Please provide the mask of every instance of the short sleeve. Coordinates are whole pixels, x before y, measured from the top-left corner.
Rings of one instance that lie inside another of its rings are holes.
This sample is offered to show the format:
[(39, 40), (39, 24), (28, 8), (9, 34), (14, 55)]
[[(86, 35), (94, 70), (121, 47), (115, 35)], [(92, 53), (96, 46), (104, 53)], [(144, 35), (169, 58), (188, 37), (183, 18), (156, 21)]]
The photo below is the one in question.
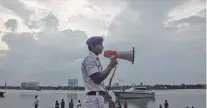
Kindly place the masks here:
[(99, 70), (97, 66), (96, 62), (93, 58), (89, 57), (88, 57), (85, 59), (85, 63), (84, 63), (86, 70), (89, 75), (89, 76), (97, 72), (99, 72)]

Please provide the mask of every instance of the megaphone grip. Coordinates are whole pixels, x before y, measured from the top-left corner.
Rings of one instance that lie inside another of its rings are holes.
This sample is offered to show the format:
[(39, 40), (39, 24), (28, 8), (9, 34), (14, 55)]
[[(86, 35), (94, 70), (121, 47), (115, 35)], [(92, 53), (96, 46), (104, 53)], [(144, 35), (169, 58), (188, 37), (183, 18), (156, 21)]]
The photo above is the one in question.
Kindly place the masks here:
[(110, 58), (112, 56), (116, 56), (116, 51), (110, 50), (106, 50), (108, 51), (104, 51), (104, 57)]

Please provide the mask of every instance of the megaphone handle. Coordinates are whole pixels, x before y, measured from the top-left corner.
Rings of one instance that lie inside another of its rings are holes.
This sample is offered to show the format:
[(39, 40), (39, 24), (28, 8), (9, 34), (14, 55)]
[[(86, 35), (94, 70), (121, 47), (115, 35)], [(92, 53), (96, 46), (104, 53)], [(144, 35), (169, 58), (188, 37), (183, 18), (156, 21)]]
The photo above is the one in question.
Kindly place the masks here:
[[(108, 85), (108, 89), (106, 89), (106, 93), (109, 94), (109, 91), (111, 84), (113, 78), (116, 70), (116, 65), (113, 72), (113, 73), (111, 77)], [(106, 98), (106, 97), (105, 96), (105, 98)], [(105, 101), (106, 103), (106, 100)]]
[(112, 81), (113, 78), (116, 70), (116, 65), (113, 72), (113, 73), (110, 79), (108, 87), (108, 91), (109, 91)]

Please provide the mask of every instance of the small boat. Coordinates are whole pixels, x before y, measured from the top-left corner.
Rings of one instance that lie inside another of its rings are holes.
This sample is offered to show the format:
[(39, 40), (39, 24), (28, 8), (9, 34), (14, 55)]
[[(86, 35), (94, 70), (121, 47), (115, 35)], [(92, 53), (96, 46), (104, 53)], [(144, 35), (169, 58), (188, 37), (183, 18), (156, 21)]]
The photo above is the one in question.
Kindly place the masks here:
[(113, 92), (118, 99), (133, 99), (148, 98), (153, 98), (155, 97), (155, 93), (153, 92), (145, 86), (136, 87), (134, 86), (129, 89), (125, 91), (113, 91)]
[(0, 97), (4, 97), (4, 93), (7, 93), (5, 92), (0, 91)]

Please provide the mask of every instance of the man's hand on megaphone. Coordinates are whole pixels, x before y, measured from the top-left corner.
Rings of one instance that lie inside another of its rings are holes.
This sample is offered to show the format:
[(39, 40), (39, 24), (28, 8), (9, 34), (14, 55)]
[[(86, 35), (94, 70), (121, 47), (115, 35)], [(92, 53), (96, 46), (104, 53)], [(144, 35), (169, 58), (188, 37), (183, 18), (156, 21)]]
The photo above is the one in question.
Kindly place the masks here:
[(116, 56), (112, 56), (111, 58), (110, 56), (110, 62), (109, 66), (112, 68), (114, 68), (118, 63), (118, 62), (116, 58)]

